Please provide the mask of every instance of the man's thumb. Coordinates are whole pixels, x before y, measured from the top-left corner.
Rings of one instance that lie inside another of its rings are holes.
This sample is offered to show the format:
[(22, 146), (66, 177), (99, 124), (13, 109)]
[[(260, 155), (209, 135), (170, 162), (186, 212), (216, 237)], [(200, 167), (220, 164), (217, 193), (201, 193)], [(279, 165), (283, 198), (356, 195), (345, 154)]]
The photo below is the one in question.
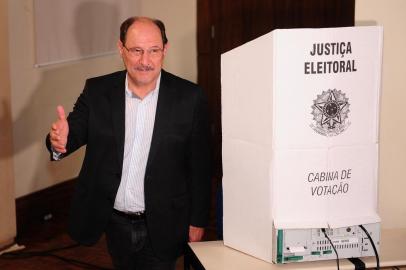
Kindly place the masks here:
[(60, 104), (58, 107), (57, 105), (57, 109), (58, 119), (61, 120), (66, 120), (66, 117), (64, 109)]

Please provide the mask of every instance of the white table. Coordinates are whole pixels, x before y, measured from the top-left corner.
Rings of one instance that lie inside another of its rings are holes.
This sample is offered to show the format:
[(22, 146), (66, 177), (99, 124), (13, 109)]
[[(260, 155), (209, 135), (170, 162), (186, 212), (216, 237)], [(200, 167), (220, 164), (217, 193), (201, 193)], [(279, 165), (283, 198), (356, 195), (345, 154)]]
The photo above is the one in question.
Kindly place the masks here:
[[(193, 269), (198, 270), (222, 270), (244, 270), (248, 269), (263, 270), (284, 269), (282, 270), (314, 269), (337, 270), (336, 260), (293, 263), (280, 265), (272, 264), (225, 246), (222, 241), (209, 241), (207, 242), (199, 242), (189, 243), (190, 248), (185, 257), (185, 269), (190, 269), (188, 265), (192, 265)], [(406, 267), (406, 229), (391, 229), (389, 230), (382, 230), (381, 234), (380, 249), (379, 255), (381, 267), (391, 267), (395, 266), (402, 267)], [(366, 268), (376, 268), (376, 262), (375, 257), (360, 258), (365, 264)], [(340, 259), (340, 269), (355, 269), (355, 266), (348, 259)]]

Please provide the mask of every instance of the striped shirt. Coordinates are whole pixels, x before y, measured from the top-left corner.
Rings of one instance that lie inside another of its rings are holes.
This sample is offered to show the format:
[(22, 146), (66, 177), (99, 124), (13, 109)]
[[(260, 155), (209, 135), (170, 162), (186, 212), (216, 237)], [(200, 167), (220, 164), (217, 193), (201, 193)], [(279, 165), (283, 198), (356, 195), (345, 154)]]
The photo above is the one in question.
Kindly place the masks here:
[(150, 149), (158, 98), (161, 74), (159, 76), (155, 88), (148, 95), (141, 99), (132, 93), (128, 86), (128, 73), (125, 83), (125, 135), (124, 156), (121, 181), (115, 200), (114, 208), (120, 211), (127, 212), (136, 212), (145, 210), (144, 192), (144, 181), (146, 166)]

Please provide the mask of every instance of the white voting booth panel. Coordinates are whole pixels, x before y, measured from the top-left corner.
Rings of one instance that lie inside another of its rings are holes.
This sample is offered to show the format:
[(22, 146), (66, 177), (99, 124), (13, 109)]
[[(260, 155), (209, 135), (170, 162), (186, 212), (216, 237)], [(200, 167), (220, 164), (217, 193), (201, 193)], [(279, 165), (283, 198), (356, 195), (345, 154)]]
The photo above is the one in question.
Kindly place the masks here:
[(276, 230), (293, 229), (335, 228), (381, 222), (377, 212), (378, 127), (382, 49), (382, 27), (347, 27), (341, 28), (276, 30), (223, 54), (221, 62), (223, 158), (223, 232), (225, 245), (267, 261), (272, 261), (272, 246), (273, 226)]

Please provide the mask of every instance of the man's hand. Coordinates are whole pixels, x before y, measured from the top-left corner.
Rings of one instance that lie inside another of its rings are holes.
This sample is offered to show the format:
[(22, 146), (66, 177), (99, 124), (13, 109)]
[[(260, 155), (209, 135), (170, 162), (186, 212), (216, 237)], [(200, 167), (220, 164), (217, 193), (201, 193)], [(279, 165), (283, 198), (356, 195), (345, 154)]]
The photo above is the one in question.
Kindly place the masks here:
[(69, 131), (69, 126), (66, 117), (64, 109), (62, 106), (57, 106), (57, 113), (58, 119), (52, 124), (50, 134), (50, 141), (53, 149), (58, 152), (61, 153), (66, 153), (66, 149), (67, 139)]
[(197, 227), (190, 225), (189, 228), (189, 242), (194, 242), (201, 241), (203, 237), (204, 233), (204, 228), (198, 227)]

